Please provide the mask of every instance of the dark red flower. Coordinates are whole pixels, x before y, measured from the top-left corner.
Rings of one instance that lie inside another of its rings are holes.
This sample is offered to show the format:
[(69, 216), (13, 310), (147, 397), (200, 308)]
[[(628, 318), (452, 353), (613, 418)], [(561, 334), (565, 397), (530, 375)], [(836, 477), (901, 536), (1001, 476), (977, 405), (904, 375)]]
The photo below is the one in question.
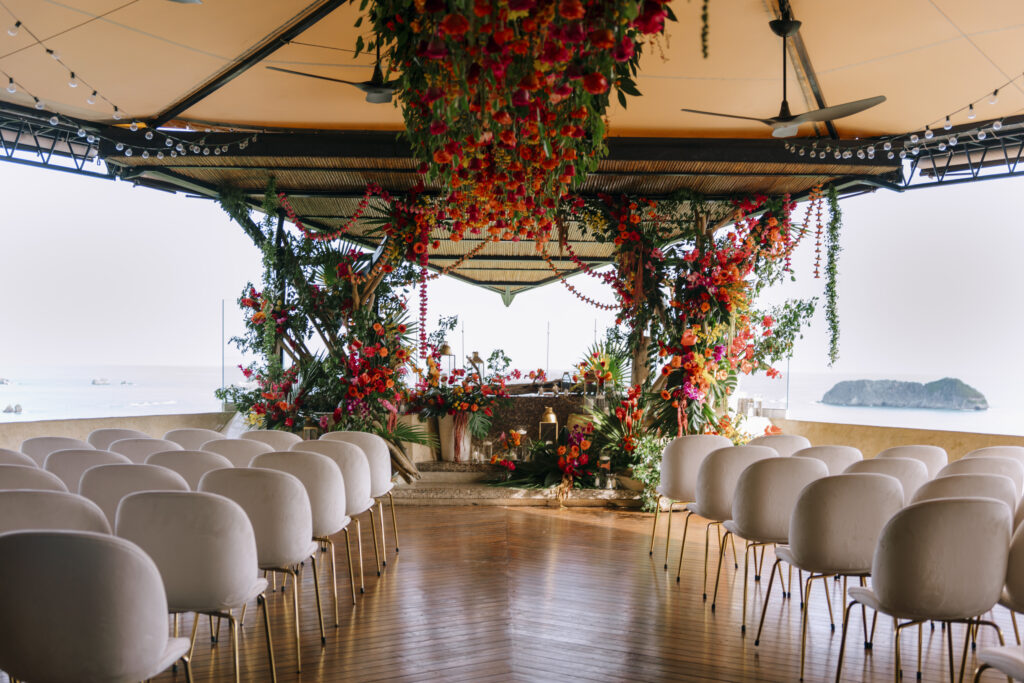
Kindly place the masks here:
[(635, 47), (631, 38), (627, 36), (623, 36), (622, 40), (615, 49), (613, 53), (614, 59), (618, 62), (625, 62), (632, 58), (635, 52)]
[(468, 20), (464, 15), (452, 13), (445, 16), (440, 23), (440, 29), (441, 33), (453, 36), (463, 36), (469, 29), (470, 25)]

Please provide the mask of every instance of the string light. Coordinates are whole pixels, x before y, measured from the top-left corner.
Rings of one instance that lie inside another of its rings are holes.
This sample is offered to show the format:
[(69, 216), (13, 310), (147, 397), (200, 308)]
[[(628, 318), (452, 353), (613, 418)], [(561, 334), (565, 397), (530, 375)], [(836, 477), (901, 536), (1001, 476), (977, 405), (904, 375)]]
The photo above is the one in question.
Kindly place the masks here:
[[(968, 111), (967, 118), (972, 120), (976, 118), (976, 114), (973, 103), (969, 105)], [(950, 119), (947, 115), (947, 121)]]
[(993, 91), (991, 95), (988, 99), (988, 103), (991, 105), (994, 105), (998, 103), (998, 96), (999, 90), (998, 88)]
[(9, 36), (13, 37), (17, 35), (21, 26), (22, 25), (20, 21), (16, 21), (10, 28), (8, 28), (7, 32)]
[(68, 82), (69, 87), (74, 88), (78, 88), (78, 80), (77, 80), (74, 72), (70, 72), (70, 78)]
[(9, 82), (5, 90), (9, 93), (15, 93), (17, 90), (12, 77), (9, 77)]

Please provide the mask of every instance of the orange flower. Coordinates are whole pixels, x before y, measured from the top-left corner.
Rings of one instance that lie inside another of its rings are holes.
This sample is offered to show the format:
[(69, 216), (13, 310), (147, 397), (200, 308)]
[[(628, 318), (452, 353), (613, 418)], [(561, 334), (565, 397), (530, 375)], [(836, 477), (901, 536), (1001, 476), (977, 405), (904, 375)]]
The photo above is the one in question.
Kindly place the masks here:
[(559, 446), (556, 451), (558, 455), (563, 456), (566, 452), (566, 447), (564, 446)]
[(591, 447), (591, 442), (589, 440), (583, 439), (580, 444), (580, 448), (583, 450), (587, 450)]
[(666, 390), (662, 390), (660, 393), (662, 399), (666, 401), (667, 401), (671, 398), (671, 394)]

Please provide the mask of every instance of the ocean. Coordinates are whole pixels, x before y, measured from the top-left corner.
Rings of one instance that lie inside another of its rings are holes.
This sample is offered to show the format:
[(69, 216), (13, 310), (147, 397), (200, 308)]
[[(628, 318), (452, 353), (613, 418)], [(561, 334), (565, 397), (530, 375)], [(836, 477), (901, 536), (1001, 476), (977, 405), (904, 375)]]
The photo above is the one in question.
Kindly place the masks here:
[[(0, 424), (4, 422), (211, 412), (221, 410), (221, 403), (214, 397), (214, 391), (221, 386), (221, 368), (209, 366), (174, 367), (164, 366), (82, 366), (78, 367), (31, 367), (4, 370), (8, 384), (0, 384), (0, 411), (21, 404), (21, 414), (0, 412)], [(774, 379), (761, 376), (743, 378), (736, 396), (760, 399), (764, 408), (786, 409), (789, 419), (798, 420), (1024, 436), (1024, 402), (1013, 386), (1000, 376), (964, 376), (958, 377), (986, 395), (990, 408), (985, 411), (955, 411), (850, 407), (826, 405), (819, 401), (826, 391), (839, 381), (857, 379), (894, 379), (925, 382), (941, 378), (937, 376), (907, 376), (796, 372)], [(243, 378), (236, 366), (226, 369), (226, 383), (242, 382)]]
[[(221, 367), (119, 366), (80, 366), (75, 367), (29, 367), (4, 369), (6, 384), (0, 383), (0, 411), (19, 405), (23, 408), (21, 414), (0, 412), (0, 424), (5, 422), (212, 412), (221, 410), (221, 403), (213, 394), (221, 385)], [(237, 367), (226, 369), (227, 384), (242, 381), (242, 376)]]

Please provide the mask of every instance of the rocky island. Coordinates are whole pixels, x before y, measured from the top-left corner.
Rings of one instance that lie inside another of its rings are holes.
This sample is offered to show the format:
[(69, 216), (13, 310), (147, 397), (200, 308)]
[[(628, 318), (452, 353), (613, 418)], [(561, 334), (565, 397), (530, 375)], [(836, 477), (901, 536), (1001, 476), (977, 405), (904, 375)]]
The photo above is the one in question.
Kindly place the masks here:
[(928, 383), (891, 380), (856, 380), (839, 382), (826, 392), (822, 399), (823, 403), (833, 405), (867, 407), (884, 407), (953, 410), (988, 410), (988, 402), (983, 394), (960, 380), (953, 378), (945, 378)]

